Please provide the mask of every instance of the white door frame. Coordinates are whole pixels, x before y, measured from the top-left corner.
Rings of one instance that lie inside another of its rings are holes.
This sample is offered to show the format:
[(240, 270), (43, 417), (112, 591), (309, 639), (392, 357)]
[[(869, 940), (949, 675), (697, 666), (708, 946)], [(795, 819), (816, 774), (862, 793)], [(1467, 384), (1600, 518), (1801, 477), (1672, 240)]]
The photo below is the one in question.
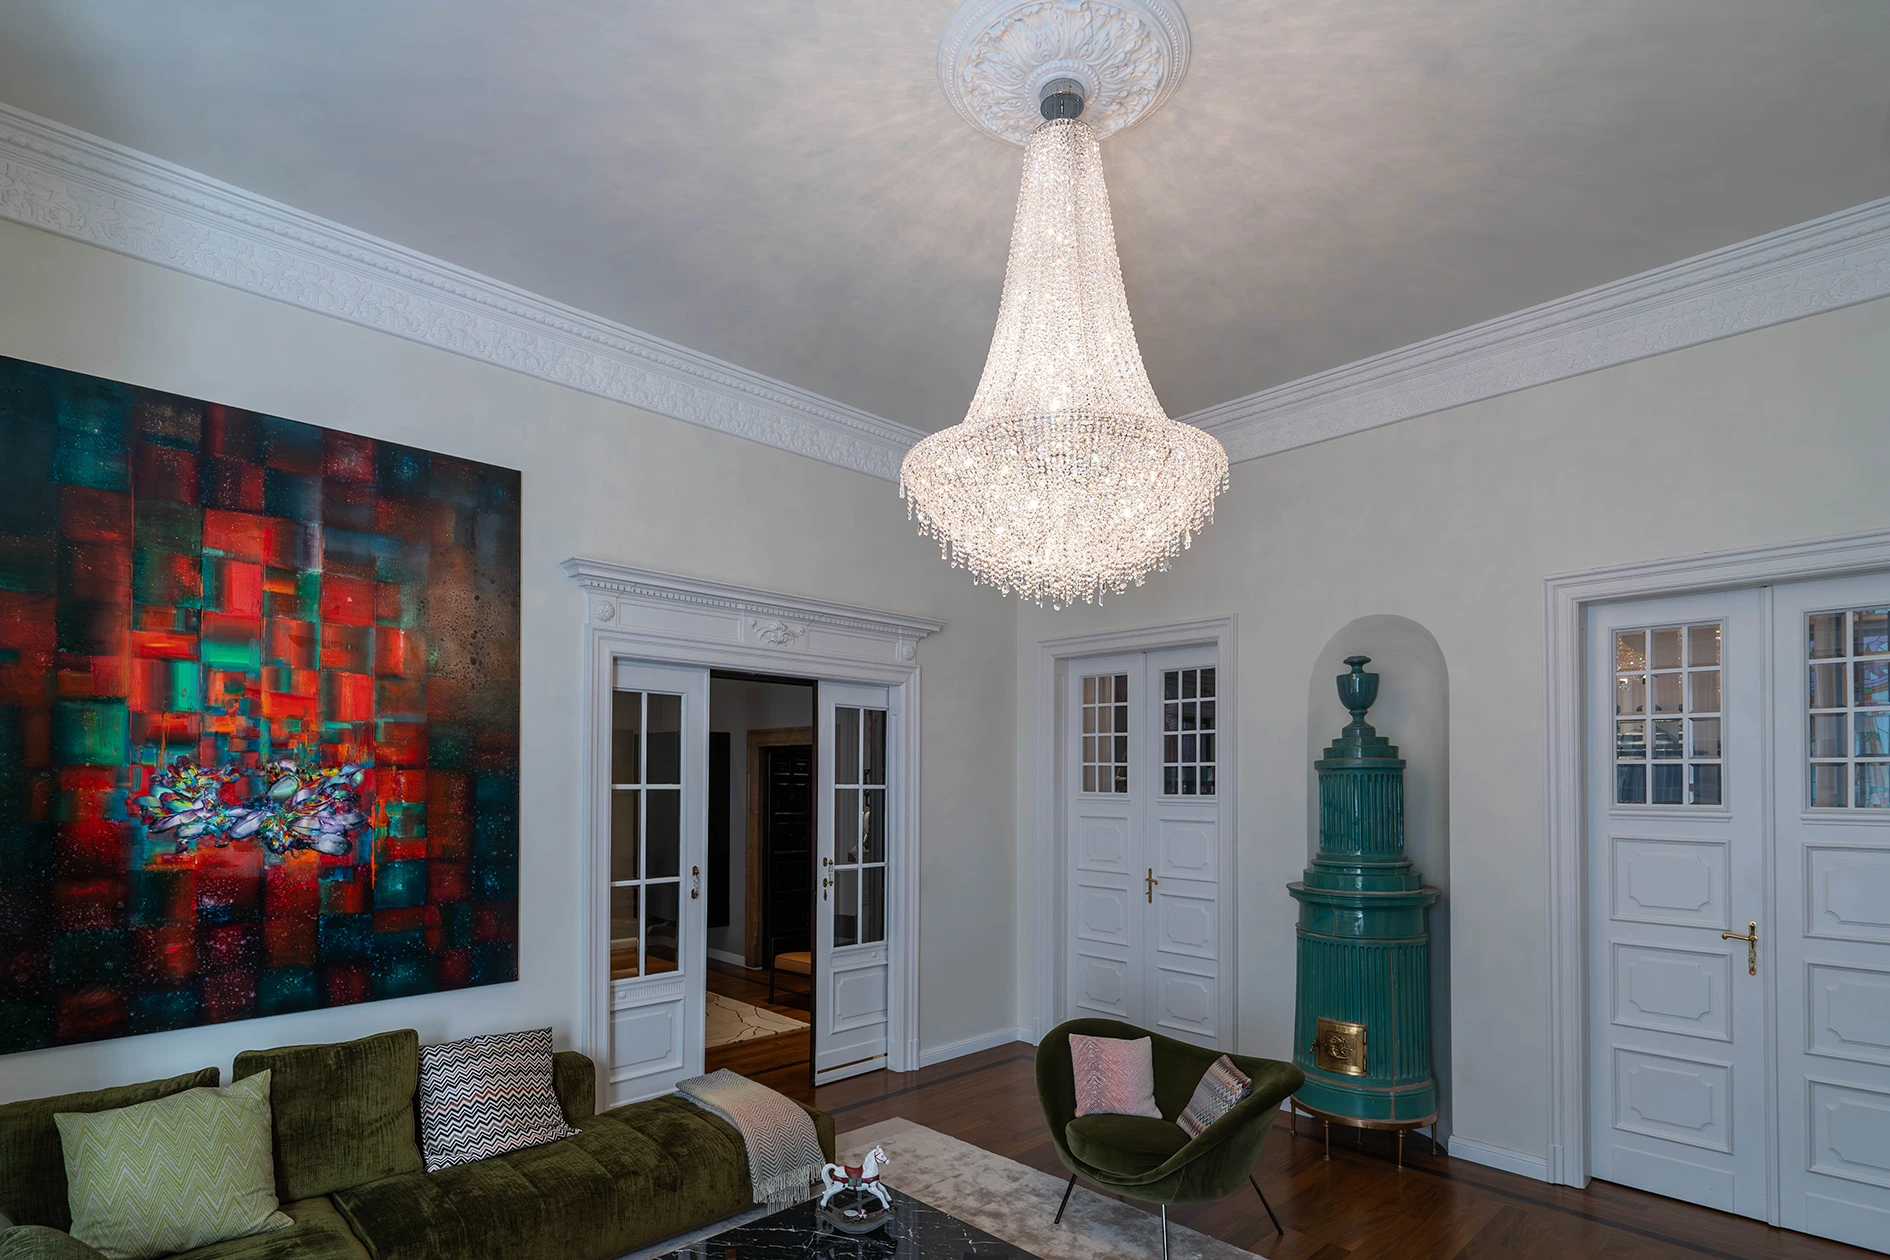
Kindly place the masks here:
[[(1217, 793), (1220, 797), (1220, 828), (1227, 882), (1224, 891), (1231, 898), (1238, 888), (1236, 859), (1239, 701), (1236, 686), (1236, 617), (1231, 616), (1043, 640), (1037, 644), (1035, 823), (1037, 927), (1035, 993), (1030, 1039), (1039, 1042), (1060, 1020), (1063, 1009), (1066, 905), (1064, 885), (1064, 762), (1057, 740), (1059, 721), (1058, 688), (1073, 658), (1213, 644), (1216, 650), (1217, 692), (1234, 703), (1234, 721), (1218, 733)], [(1221, 1016), (1229, 1051), (1235, 1050), (1238, 1034), (1234, 997), (1238, 990), (1237, 915), (1225, 915), (1224, 973)]]
[[(1548, 959), (1547, 1006), (1551, 1081), (1547, 1181), (1581, 1188), (1589, 1182), (1586, 941), (1584, 672), (1586, 608), (1593, 604), (1841, 576), (1890, 569), (1890, 532), (1886, 530), (1595, 569), (1545, 578), (1545, 667)], [(1762, 764), (1771, 766), (1769, 606), (1765, 673)], [(1763, 829), (1767, 897), (1771, 897), (1774, 831), (1768, 792)], [(1776, 1187), (1769, 1196), (1769, 1221), (1777, 1223)], [(1777, 966), (1767, 966), (1766, 973), (1776, 986)]]
[[(919, 1067), (919, 870), (920, 668), (916, 659), (918, 641), (946, 627), (940, 620), (759, 590), (579, 557), (561, 565), (583, 594), (581, 794), (579, 901), (589, 926), (583, 937), (575, 1047), (603, 1065), (611, 1062), (608, 939), (608, 776), (597, 773), (599, 732), (608, 732), (614, 661), (620, 659), (888, 686), (898, 694), (903, 728), (889, 755), (889, 778), (895, 776), (890, 808), (901, 825), (888, 837), (889, 879), (886, 932), (891, 968), (889, 1069), (904, 1072)], [(600, 1071), (600, 1104), (605, 1077)]]

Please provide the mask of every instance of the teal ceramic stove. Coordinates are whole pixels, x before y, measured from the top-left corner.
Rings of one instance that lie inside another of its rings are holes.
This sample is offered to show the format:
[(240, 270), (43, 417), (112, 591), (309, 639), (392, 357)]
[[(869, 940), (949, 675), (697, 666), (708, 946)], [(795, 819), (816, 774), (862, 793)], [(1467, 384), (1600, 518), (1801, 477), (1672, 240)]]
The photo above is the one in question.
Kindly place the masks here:
[(1338, 677), (1339, 697), (1353, 718), (1315, 764), (1319, 782), (1320, 844), (1301, 881), (1288, 886), (1298, 905), (1295, 1063), (1308, 1078), (1294, 1102), (1329, 1123), (1399, 1130), (1401, 1157), (1403, 1131), (1433, 1123), (1438, 1109), (1431, 1057), (1428, 908), (1439, 899), (1439, 890), (1424, 886), (1404, 850), (1403, 770), (1399, 750), (1364, 720), (1377, 695), (1378, 675), (1362, 672), (1370, 658), (1356, 655), (1345, 660), (1352, 672)]

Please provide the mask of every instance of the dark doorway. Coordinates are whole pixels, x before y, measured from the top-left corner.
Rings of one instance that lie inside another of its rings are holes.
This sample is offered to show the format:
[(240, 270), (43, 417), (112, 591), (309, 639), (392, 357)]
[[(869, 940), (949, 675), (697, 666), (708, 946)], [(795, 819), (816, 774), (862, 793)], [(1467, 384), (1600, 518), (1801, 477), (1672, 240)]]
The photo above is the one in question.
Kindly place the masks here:
[(813, 753), (811, 745), (789, 745), (762, 748), (762, 857), (764, 872), (763, 919), (764, 961), (770, 971), (771, 992), (777, 990), (780, 972), (811, 976), (813, 873), (814, 868)]

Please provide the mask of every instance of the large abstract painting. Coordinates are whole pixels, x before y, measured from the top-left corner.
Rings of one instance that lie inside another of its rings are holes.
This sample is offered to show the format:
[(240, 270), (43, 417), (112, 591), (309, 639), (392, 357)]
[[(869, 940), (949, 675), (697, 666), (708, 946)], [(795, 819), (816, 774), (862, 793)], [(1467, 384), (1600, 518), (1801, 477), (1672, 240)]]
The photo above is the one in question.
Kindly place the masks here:
[(466, 460), (4, 358), (0, 364), (0, 888), (0, 1053), (515, 980), (517, 973), (520, 474)]

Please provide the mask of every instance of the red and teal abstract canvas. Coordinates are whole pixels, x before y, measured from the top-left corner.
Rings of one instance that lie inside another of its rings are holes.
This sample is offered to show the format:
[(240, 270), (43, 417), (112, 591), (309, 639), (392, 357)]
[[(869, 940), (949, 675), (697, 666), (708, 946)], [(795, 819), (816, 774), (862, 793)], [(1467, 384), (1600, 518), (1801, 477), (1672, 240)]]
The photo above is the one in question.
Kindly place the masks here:
[(0, 1053), (516, 980), (519, 768), (520, 473), (397, 444), (0, 357), (0, 447), (8, 474), (0, 500)]

